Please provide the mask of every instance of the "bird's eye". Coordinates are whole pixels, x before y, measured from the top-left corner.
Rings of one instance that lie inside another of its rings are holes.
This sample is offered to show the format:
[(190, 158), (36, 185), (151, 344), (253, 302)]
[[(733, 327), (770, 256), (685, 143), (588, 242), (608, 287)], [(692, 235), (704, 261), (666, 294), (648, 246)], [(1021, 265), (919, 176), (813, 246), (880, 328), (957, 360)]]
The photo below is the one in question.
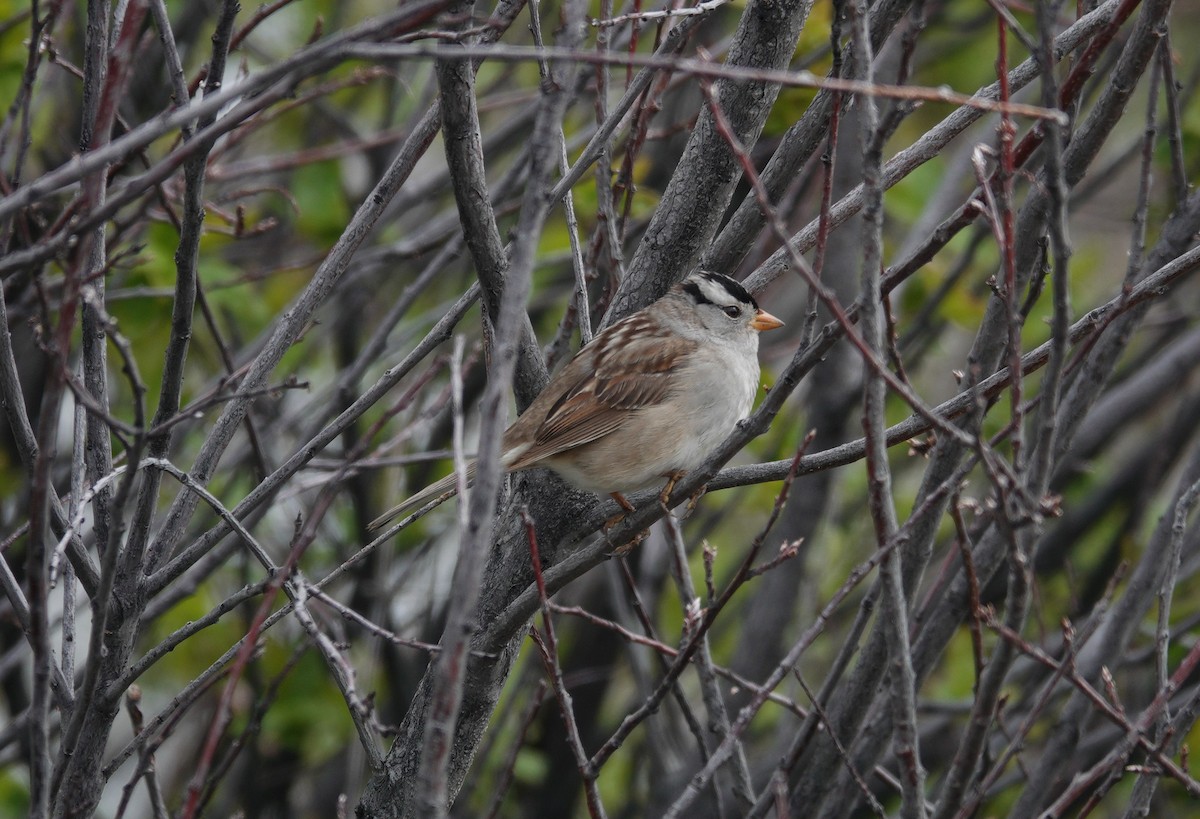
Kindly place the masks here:
[(739, 317), (742, 312), (740, 307), (731, 305), (722, 308), (723, 312), (728, 316), (735, 319)]

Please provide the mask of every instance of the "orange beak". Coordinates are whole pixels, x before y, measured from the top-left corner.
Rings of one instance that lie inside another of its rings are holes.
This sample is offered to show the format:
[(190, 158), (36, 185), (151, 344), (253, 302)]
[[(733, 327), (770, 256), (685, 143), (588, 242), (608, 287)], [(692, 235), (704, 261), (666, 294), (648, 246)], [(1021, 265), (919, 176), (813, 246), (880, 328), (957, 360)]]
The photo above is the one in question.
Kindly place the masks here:
[(761, 332), (781, 327), (785, 324), (773, 315), (759, 308), (751, 322), (751, 327), (755, 330)]

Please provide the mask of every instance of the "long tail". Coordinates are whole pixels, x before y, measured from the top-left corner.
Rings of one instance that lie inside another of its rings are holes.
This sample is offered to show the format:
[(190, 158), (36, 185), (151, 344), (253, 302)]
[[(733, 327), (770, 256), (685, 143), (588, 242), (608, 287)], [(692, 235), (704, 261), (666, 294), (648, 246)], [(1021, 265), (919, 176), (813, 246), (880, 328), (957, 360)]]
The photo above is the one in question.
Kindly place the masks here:
[[(432, 484), (386, 512), (368, 525), (368, 530), (372, 531), (380, 529), (395, 519), (423, 506), (436, 497), (439, 504), (457, 493), (456, 480), (456, 472), (451, 474)], [(472, 461), (467, 464), (467, 473), (466, 477), (468, 486), (473, 482), (476, 470), (476, 463)]]

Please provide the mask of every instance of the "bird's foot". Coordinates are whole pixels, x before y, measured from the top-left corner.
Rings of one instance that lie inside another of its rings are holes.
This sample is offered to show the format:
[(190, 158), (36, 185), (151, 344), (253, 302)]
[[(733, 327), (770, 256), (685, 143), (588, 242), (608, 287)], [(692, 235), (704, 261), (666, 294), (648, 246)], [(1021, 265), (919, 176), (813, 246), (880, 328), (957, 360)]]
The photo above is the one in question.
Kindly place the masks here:
[(671, 494), (679, 480), (681, 480), (685, 473), (680, 471), (667, 474), (667, 482), (660, 494), (658, 499), (660, 506), (666, 514), (670, 514), (670, 509), (668, 504)]
[[(609, 495), (616, 501), (623, 511), (608, 519), (603, 526), (604, 535), (606, 540), (611, 529), (624, 519), (628, 514), (634, 512), (635, 508), (621, 492), (614, 492)], [(614, 555), (626, 555), (636, 546), (644, 540), (647, 535), (647, 530), (642, 530), (626, 543), (614, 548)]]
[(621, 492), (613, 492), (609, 494), (617, 504), (621, 507), (622, 511), (606, 520), (603, 526), (603, 530), (605, 534), (615, 526), (629, 514), (636, 510), (635, 508)]
[(626, 556), (648, 536), (648, 530), (642, 530), (625, 543), (614, 548), (612, 554), (616, 556)]

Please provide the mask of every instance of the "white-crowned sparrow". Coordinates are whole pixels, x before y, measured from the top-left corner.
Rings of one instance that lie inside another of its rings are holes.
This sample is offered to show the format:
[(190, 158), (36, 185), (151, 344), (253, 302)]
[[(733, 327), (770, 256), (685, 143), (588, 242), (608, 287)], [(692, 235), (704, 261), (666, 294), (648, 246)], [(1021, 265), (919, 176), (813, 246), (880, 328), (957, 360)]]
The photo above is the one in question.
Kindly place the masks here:
[[(748, 415), (759, 383), (758, 333), (781, 326), (783, 322), (761, 309), (741, 284), (723, 275), (701, 271), (687, 277), (656, 302), (603, 330), (557, 373), (528, 409), (505, 431), (502, 446), (504, 467), (508, 471), (547, 466), (581, 489), (612, 494), (625, 506), (619, 493), (645, 488), (698, 467), (732, 430), (735, 422)], [(456, 477), (452, 474), (422, 490), (369, 524), (375, 529), (453, 489)], [(468, 479), (474, 475), (474, 462), (468, 466)]]

